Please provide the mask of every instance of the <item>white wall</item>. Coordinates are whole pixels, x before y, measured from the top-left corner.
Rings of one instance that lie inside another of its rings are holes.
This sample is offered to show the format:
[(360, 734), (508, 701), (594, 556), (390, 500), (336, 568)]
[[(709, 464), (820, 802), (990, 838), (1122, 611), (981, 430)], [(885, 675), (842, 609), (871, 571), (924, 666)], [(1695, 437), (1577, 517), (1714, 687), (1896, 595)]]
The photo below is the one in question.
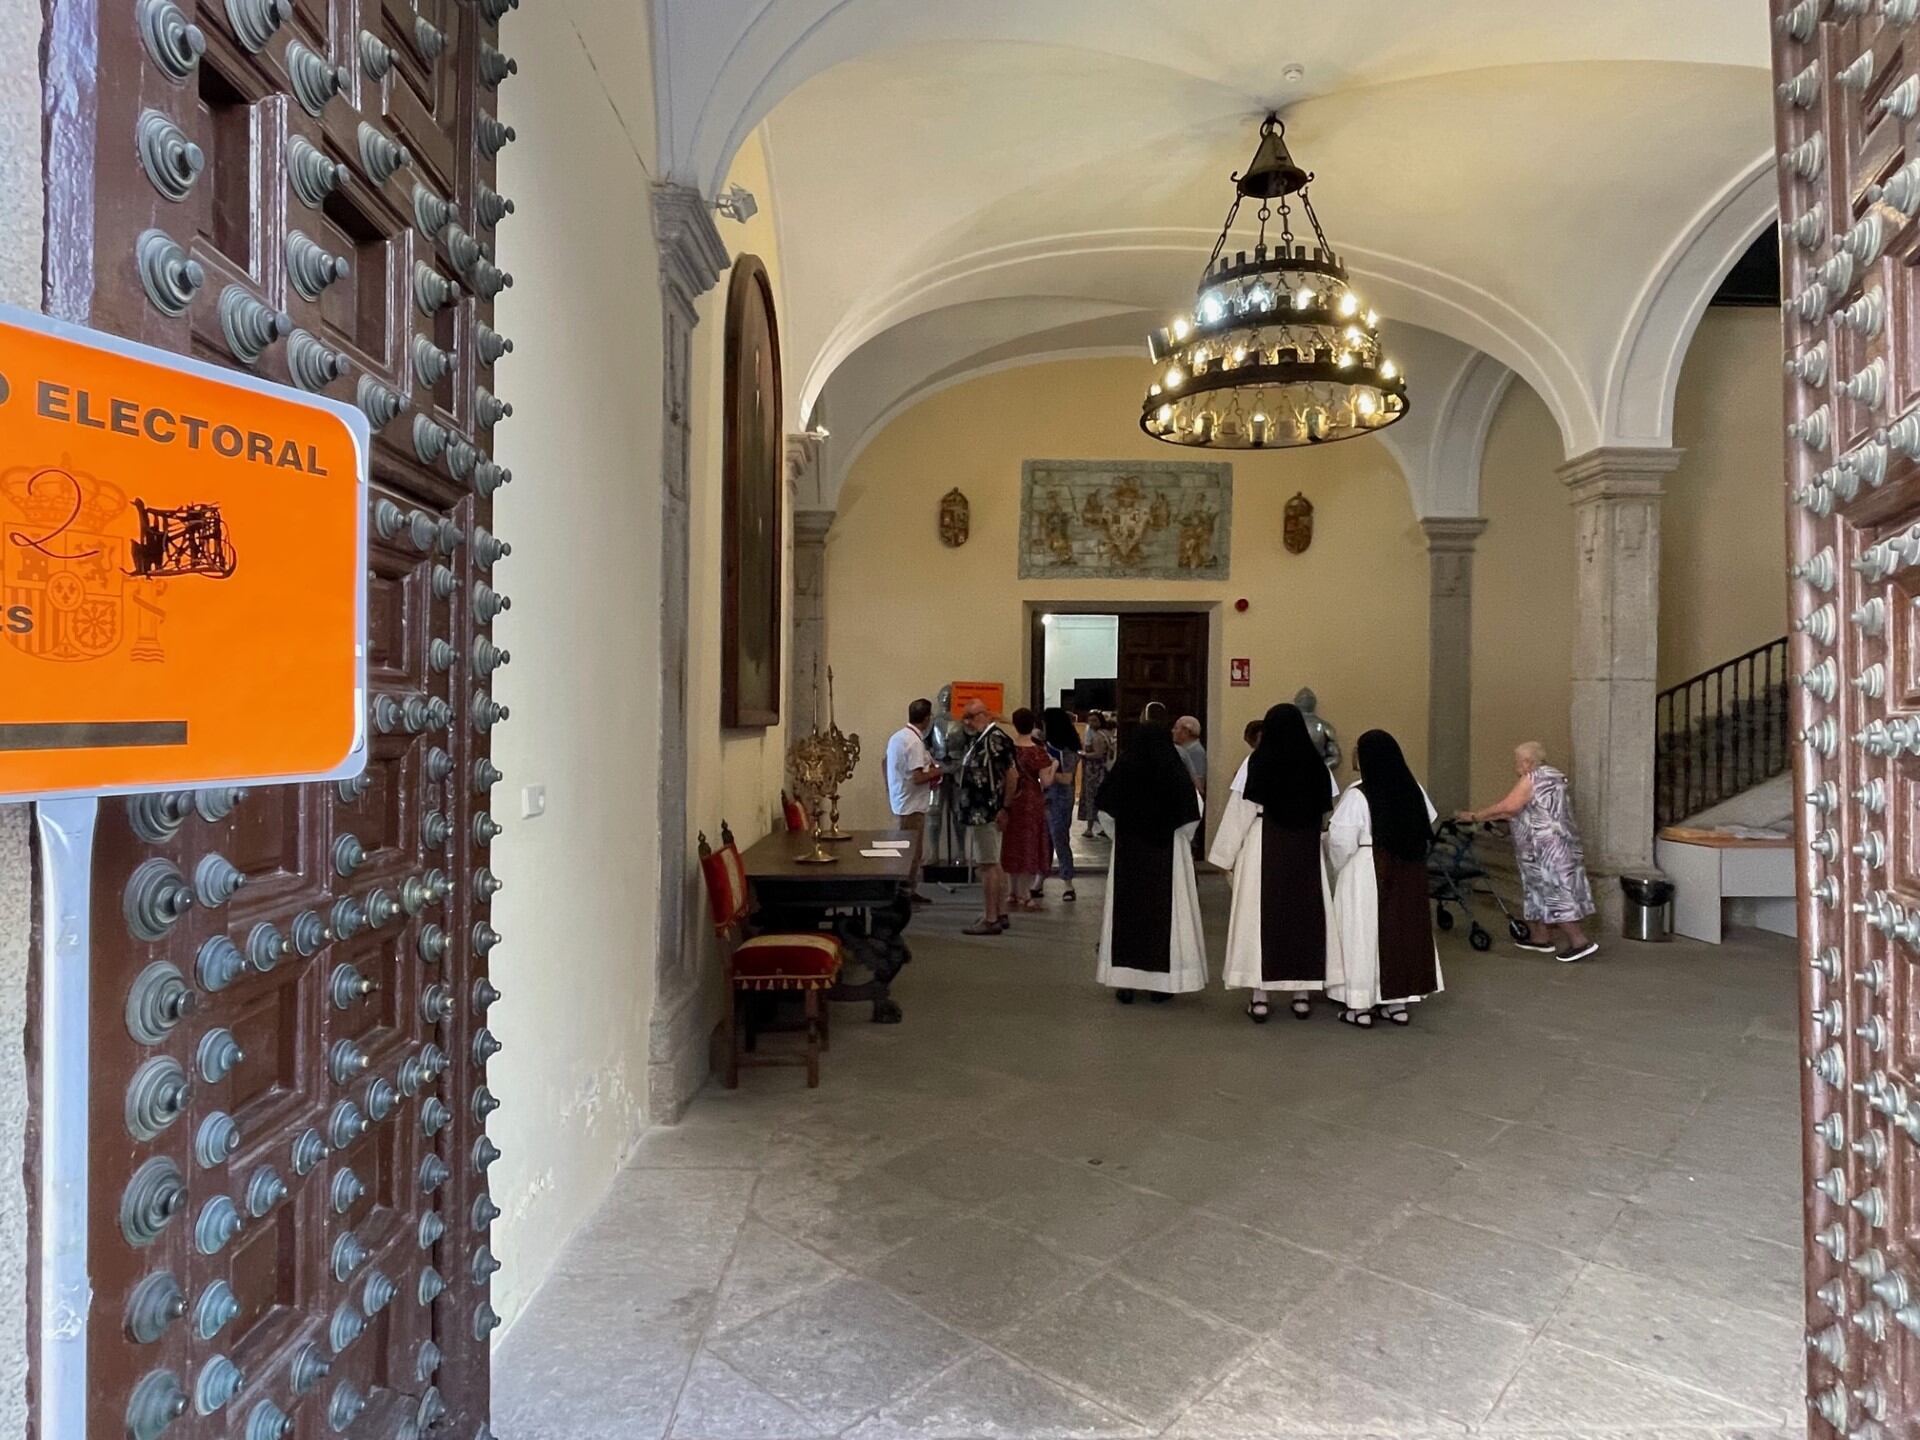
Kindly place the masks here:
[[(499, 187), (518, 207), (497, 232), (501, 261), (517, 281), (498, 301), (497, 325), (517, 346), (496, 368), (499, 391), (516, 411), (496, 432), (498, 456), (516, 475), (496, 496), (496, 528), (514, 552), (495, 567), (495, 582), (515, 603), (496, 623), (496, 640), (514, 653), (494, 685), (513, 717), (494, 731), (494, 757), (508, 777), (493, 793), (507, 832), (494, 842), (495, 868), (505, 881), (492, 922), (504, 937), (491, 962), (504, 997), (489, 1017), (506, 1048), (492, 1063), (492, 1086), (504, 1103), (489, 1127), (504, 1156), (491, 1171), (498, 1205), (496, 1306), (510, 1323), (574, 1230), (595, 1209), (643, 1126), (648, 1030), (653, 995), (658, 771), (670, 743), (657, 734), (659, 587), (657, 523), (661, 460), (661, 305), (646, 163), (654, 152), (647, 7), (624, 0), (543, 0), (542, 9), (507, 19), (504, 43), (521, 68), (500, 90), (500, 115), (521, 137), (500, 156)], [(522, 786), (545, 785), (547, 814), (520, 820)]]
[(1060, 694), (1080, 680), (1117, 677), (1118, 645), (1118, 615), (1059, 615), (1045, 616), (1046, 631), (1043, 666), (1043, 690), (1039, 700), (1043, 708), (1060, 704)]

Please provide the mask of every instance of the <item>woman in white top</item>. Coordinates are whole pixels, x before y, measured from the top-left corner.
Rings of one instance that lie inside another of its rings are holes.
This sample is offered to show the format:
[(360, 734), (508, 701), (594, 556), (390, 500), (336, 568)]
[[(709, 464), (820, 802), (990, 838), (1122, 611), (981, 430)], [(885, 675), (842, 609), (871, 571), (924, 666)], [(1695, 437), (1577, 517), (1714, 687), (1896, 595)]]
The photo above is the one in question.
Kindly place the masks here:
[(1296, 705), (1282, 704), (1269, 709), (1260, 729), (1257, 747), (1235, 780), (1209, 855), (1212, 864), (1232, 871), (1233, 893), (1224, 978), (1225, 987), (1253, 991), (1246, 1013), (1258, 1024), (1268, 1020), (1268, 990), (1290, 992), (1292, 1013), (1303, 1020), (1310, 1014), (1310, 993), (1327, 988), (1330, 974), (1339, 973), (1337, 939), (1330, 923), (1333, 902), (1322, 837), (1323, 823), (1339, 791)]
[(1334, 909), (1343, 973), (1329, 979), (1328, 994), (1343, 1006), (1341, 1020), (1363, 1027), (1371, 1025), (1375, 1009), (1396, 1025), (1411, 1022), (1407, 1005), (1443, 989), (1432, 929), (1426, 863), (1435, 811), (1390, 733), (1374, 730), (1361, 735), (1355, 750), (1361, 781), (1348, 789), (1333, 812), (1328, 835), (1329, 858), (1335, 873)]

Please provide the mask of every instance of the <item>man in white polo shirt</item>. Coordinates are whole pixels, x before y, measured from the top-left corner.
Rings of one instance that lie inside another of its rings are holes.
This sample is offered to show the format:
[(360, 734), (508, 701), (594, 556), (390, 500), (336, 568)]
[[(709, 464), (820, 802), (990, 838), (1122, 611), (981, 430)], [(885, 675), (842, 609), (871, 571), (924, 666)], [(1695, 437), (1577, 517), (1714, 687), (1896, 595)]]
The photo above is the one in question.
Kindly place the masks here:
[(932, 902), (919, 889), (924, 862), (925, 826), (933, 789), (941, 782), (942, 770), (933, 759), (926, 741), (932, 717), (932, 703), (923, 697), (910, 703), (907, 725), (890, 737), (885, 754), (885, 767), (892, 811), (898, 828), (915, 834), (915, 860), (910, 885), (912, 902), (921, 906)]

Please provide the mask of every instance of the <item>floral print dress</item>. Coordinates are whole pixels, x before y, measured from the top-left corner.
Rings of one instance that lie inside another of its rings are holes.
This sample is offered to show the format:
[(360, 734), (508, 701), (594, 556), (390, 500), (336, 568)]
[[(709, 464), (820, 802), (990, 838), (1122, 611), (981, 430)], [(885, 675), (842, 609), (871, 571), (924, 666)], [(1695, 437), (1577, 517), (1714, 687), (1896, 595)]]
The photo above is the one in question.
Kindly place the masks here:
[(1576, 923), (1593, 913), (1594, 905), (1584, 862), (1582, 844), (1573, 813), (1568, 779), (1561, 771), (1542, 764), (1531, 771), (1532, 796), (1511, 823), (1511, 833), (1522, 884), (1525, 919), (1547, 924)]

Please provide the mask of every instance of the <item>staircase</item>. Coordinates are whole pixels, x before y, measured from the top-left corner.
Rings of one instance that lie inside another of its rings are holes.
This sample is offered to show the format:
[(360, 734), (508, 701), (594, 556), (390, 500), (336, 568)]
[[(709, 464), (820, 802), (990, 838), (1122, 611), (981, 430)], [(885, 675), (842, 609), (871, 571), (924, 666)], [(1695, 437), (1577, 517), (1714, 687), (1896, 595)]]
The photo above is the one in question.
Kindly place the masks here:
[(1784, 636), (1660, 692), (1656, 698), (1655, 827), (1667, 826), (1752, 788), (1790, 768), (1787, 643)]

